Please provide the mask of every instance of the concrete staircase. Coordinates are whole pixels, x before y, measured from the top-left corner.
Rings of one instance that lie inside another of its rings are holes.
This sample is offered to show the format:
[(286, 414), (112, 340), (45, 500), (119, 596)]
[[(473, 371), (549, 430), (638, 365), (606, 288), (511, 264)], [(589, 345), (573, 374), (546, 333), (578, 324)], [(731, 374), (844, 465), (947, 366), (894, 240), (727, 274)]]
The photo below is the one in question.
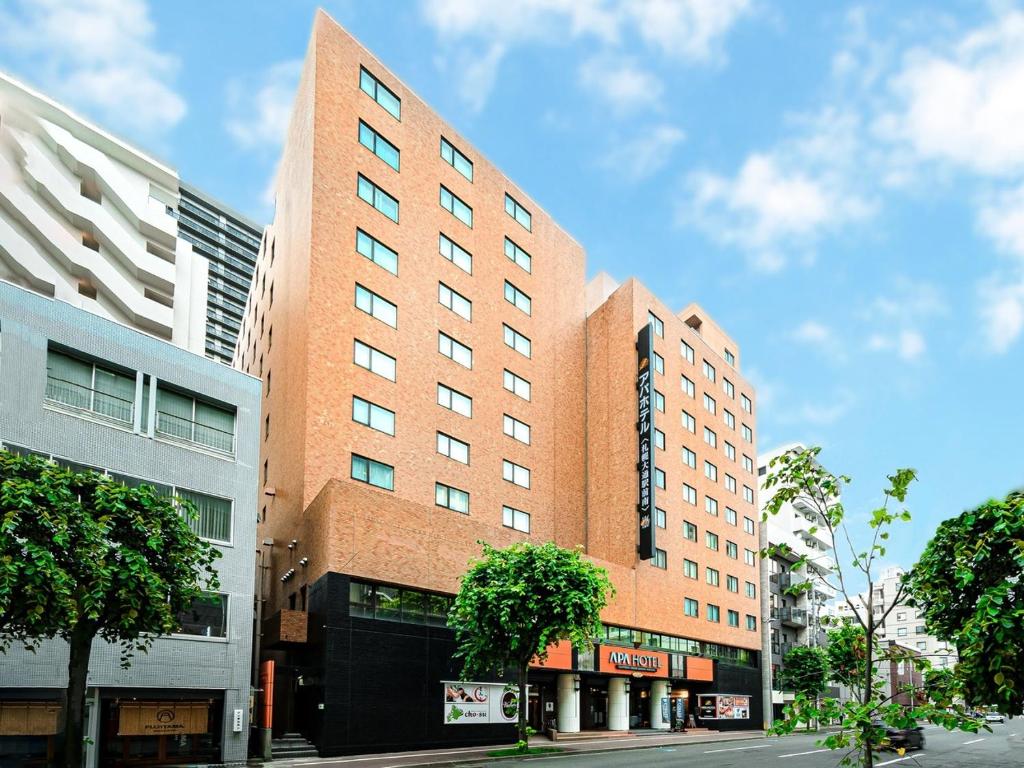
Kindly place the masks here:
[(299, 733), (285, 733), (281, 738), (271, 740), (271, 753), (274, 760), (304, 757), (318, 757), (319, 755), (314, 745), (309, 742)]

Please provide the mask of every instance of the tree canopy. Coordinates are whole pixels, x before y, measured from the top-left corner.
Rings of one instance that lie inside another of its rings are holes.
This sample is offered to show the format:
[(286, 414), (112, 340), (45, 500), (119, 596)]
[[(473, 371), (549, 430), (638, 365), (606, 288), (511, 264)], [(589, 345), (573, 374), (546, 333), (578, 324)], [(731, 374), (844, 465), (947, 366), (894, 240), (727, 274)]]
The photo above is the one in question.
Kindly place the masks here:
[(1024, 707), (1024, 611), (1024, 492), (1016, 491), (1001, 500), (995, 499), (941, 523), (911, 574), (911, 589), (916, 603), (923, 611), (928, 631), (957, 647), (960, 659), (956, 669), (966, 700), (973, 705), (992, 705), (1007, 713), (1020, 713)]
[(564, 549), (552, 543), (536, 544), (521, 542), (499, 550), (483, 542), (483, 557), (472, 562), (463, 577), (447, 623), (456, 631), (457, 655), (463, 662), (463, 675), (501, 674), (511, 667), (517, 671), (519, 685), (519, 740), (526, 742), (526, 686), (529, 662), (535, 657), (545, 658), (550, 645), (563, 640), (579, 646), (592, 641), (599, 628), (600, 614), (614, 590), (605, 570), (585, 559), (579, 549)]
[(146, 651), (158, 635), (170, 633), (179, 627), (178, 615), (206, 590), (216, 588), (217, 580), (213, 565), (220, 553), (191, 530), (189, 523), (196, 513), (188, 502), (161, 496), (153, 486), (129, 487), (97, 472), (76, 472), (40, 457), (0, 451), (0, 653), (17, 642), (34, 651), (43, 639), (62, 638), (70, 645), (69, 682), (61, 760), (65, 766), (79, 766), (81, 759), (85, 683), (92, 641), (97, 636), (120, 647), (125, 667), (133, 651)]
[(829, 670), (829, 657), (825, 650), (819, 647), (795, 646), (788, 651), (783, 660), (783, 665), (781, 673), (781, 682), (786, 687), (812, 697), (824, 691), (828, 682)]

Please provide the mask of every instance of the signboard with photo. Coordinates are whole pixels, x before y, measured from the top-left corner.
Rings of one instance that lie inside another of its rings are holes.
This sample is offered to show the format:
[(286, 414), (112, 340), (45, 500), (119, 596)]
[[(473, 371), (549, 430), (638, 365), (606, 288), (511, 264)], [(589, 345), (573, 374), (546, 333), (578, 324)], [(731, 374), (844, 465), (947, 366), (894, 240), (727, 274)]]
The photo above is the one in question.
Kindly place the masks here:
[(518, 688), (513, 684), (442, 681), (444, 696), (444, 724), (504, 724), (515, 723), (518, 718)]
[(698, 714), (700, 718), (725, 720), (734, 719), (750, 719), (750, 696), (717, 694), (715, 695), (698, 695)]

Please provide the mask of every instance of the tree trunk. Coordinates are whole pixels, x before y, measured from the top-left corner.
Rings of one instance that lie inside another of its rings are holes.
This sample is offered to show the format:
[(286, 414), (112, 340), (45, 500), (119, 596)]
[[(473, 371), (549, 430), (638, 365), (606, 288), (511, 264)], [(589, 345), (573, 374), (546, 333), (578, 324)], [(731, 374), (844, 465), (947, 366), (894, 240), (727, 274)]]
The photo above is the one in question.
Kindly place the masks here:
[(527, 722), (528, 700), (527, 691), (528, 661), (521, 661), (519, 668), (519, 704), (518, 727), (518, 740), (528, 745)]
[(92, 627), (82, 622), (75, 627), (69, 639), (68, 687), (66, 693), (63, 737), (58, 746), (57, 765), (61, 768), (81, 768), (83, 763), (84, 723), (87, 677), (94, 631)]
[[(873, 614), (874, 592), (873, 582), (869, 579), (868, 584), (868, 603), (866, 613), (866, 631), (865, 635), (866, 645), (866, 661), (864, 675), (863, 705), (869, 705), (873, 696), (873, 656), (875, 627)], [(865, 728), (864, 733), (865, 739), (864, 768), (873, 768), (874, 764), (873, 745), (870, 734), (871, 728), (870, 722)]]

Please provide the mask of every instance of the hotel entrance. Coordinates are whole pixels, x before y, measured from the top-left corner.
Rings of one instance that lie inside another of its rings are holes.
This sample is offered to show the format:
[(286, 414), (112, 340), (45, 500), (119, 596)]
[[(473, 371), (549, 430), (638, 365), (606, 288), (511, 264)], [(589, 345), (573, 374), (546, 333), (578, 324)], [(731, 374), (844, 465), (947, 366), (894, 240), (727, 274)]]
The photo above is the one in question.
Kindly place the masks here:
[(639, 679), (632, 679), (630, 683), (629, 698), (629, 730), (651, 728), (650, 715), (650, 708), (651, 684), (649, 680)]
[(602, 730), (608, 728), (608, 678), (595, 678), (584, 679), (580, 689), (581, 705), (581, 722), (580, 726), (582, 730)]

